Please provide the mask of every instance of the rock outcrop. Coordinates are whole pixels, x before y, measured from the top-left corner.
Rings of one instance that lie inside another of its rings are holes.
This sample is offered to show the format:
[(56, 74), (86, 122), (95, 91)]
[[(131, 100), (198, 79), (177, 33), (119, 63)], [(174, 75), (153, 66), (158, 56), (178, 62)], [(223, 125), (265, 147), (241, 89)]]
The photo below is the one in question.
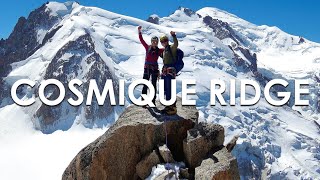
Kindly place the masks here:
[(240, 178), (237, 166), (237, 162), (235, 158), (229, 153), (225, 147), (223, 147), (223, 148), (214, 153), (206, 159), (202, 161), (201, 165), (195, 168), (195, 179), (203, 179), (222, 180), (233, 180), (240, 179)]
[(202, 16), (196, 13), (196, 12), (191, 9), (179, 6), (181, 7), (177, 8), (181, 11), (183, 11), (186, 15), (190, 17), (194, 15), (197, 15), (200, 19), (201, 17)]
[(153, 15), (149, 16), (149, 18), (145, 21), (155, 24), (159, 24), (159, 16), (155, 15)]
[[(64, 87), (68, 87), (68, 83), (73, 79), (81, 77), (84, 82), (82, 86), (78, 89), (84, 95), (84, 99), (87, 99), (87, 91), (89, 88), (89, 83), (91, 79), (96, 80), (99, 89), (103, 89), (106, 81), (108, 80), (112, 80), (115, 93), (115, 97), (119, 97), (118, 90), (118, 80), (112, 72), (111, 67), (110, 68), (95, 50), (95, 45), (90, 35), (89, 34), (85, 34), (63, 46), (56, 54), (48, 65), (43, 79), (56, 79), (63, 83)], [(86, 120), (87, 121), (82, 123), (87, 127), (89, 127), (96, 122), (102, 123), (107, 117), (115, 111), (114, 106), (111, 106), (109, 95), (107, 95), (105, 102), (103, 106), (98, 105), (96, 98), (93, 98), (92, 106), (86, 106), (84, 103), (79, 106), (73, 106), (64, 101), (59, 106), (52, 107), (42, 104), (36, 111), (35, 116), (38, 121), (36, 128), (40, 129), (43, 133), (51, 133), (58, 129), (65, 130), (72, 126), (73, 122), (69, 119), (75, 119), (83, 109)], [(50, 99), (56, 99), (59, 95), (59, 90), (54, 87), (48, 86), (46, 91), (49, 92), (46, 96)], [(64, 99), (74, 98), (74, 93), (67, 91)], [(69, 59), (64, 57), (69, 56)]]
[(298, 37), (300, 38), (298, 43), (300, 44), (305, 43), (305, 39), (302, 37)]
[(238, 44), (243, 43), (240, 37), (239, 38), (235, 31), (231, 28), (229, 24), (218, 19), (214, 19), (210, 16), (205, 16), (203, 19), (204, 24), (205, 24), (210, 28), (211, 28), (213, 32), (214, 32), (216, 37), (221, 40), (228, 38), (232, 39), (233, 40)]
[(199, 166), (202, 161), (213, 148), (222, 146), (224, 141), (224, 129), (221, 125), (215, 124), (200, 123), (188, 131), (188, 136), (184, 141), (183, 148), (184, 146), (184, 153), (186, 156), (186, 161), (189, 167), (192, 168)]
[[(201, 174), (203, 168), (208, 168), (203, 160), (209, 161), (212, 155), (217, 155), (218, 162), (214, 158), (210, 163), (214, 164), (218, 163), (224, 166), (220, 168), (225, 172), (216, 171), (212, 172), (207, 172), (207, 177), (212, 176), (214, 178), (216, 174), (221, 178), (226, 177), (230, 179), (239, 179), (238, 170), (236, 160), (228, 151), (222, 151), (224, 138), (224, 131), (222, 126), (216, 124), (198, 123), (198, 112), (195, 107), (189, 106), (181, 106), (181, 100), (178, 98), (178, 114), (174, 116), (169, 116), (161, 115), (157, 109), (146, 109), (132, 105), (127, 108), (114, 125), (109, 128), (106, 133), (80, 151), (67, 168), (64, 173), (62, 179), (66, 180), (81, 179), (142, 179), (146, 178), (150, 175), (152, 168), (158, 164), (163, 164), (169, 161), (186, 162), (187, 166), (181, 170), (181, 176), (189, 176), (190, 179), (194, 179), (195, 175)], [(197, 150), (194, 143), (200, 141), (198, 148)], [(196, 166), (189, 162), (197, 162)], [(195, 154), (201, 151), (201, 156)], [(167, 146), (165, 145), (166, 141), (166, 133), (167, 135)]]
[(159, 147), (159, 151), (161, 156), (164, 160), (166, 162), (170, 163), (174, 163), (174, 159), (169, 148), (165, 145), (163, 145)]
[(160, 159), (155, 150), (154, 151), (142, 159), (136, 166), (136, 172), (139, 177), (144, 178), (148, 177), (151, 172), (151, 171), (150, 167), (157, 166), (155, 165), (160, 164)]

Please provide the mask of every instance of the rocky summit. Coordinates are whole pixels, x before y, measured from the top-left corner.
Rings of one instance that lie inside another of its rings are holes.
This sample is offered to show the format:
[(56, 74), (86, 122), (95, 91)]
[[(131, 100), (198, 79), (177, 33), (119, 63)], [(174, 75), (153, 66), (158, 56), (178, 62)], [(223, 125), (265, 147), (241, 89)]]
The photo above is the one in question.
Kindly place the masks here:
[[(173, 116), (162, 115), (157, 108), (144, 108), (133, 105), (129, 106), (118, 119), (115, 124), (108, 129), (105, 133), (78, 153), (64, 172), (62, 179), (66, 180), (77, 179), (144, 179), (150, 176), (152, 168), (160, 164), (179, 162), (185, 164), (185, 167), (180, 169), (180, 173), (175, 177), (190, 179), (220, 179), (239, 179), (239, 174), (236, 160), (231, 154), (223, 145), (224, 139), (224, 128), (217, 124), (210, 124), (203, 122), (198, 122), (198, 112), (196, 108), (192, 106), (181, 106), (181, 99), (177, 100), (178, 114)], [(158, 109), (162, 108), (158, 103)]]

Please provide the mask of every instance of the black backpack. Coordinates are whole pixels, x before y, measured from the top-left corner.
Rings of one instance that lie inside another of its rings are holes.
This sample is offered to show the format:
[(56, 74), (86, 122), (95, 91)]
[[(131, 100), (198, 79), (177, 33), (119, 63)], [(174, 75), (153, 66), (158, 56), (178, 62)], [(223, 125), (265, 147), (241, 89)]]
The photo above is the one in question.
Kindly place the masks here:
[(184, 66), (183, 57), (184, 57), (184, 53), (181, 49), (177, 48), (176, 54), (176, 58), (175, 56), (174, 58), (171, 50), (171, 48), (169, 48), (169, 52), (171, 55), (171, 56), (174, 60), (174, 66), (176, 70), (177, 75), (179, 71), (180, 72), (183, 68)]

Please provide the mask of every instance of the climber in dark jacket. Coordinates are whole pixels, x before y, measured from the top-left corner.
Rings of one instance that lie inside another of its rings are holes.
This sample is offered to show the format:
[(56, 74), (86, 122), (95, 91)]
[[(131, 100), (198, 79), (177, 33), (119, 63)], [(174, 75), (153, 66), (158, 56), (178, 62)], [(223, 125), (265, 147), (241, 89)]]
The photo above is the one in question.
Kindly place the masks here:
[[(151, 76), (151, 82), (156, 92), (157, 88), (157, 80), (159, 76), (158, 57), (162, 54), (163, 50), (158, 48), (158, 44), (159, 40), (158, 37), (155, 36), (151, 38), (151, 45), (148, 45), (144, 40), (142, 36), (141, 29), (143, 28), (140, 26), (138, 27), (139, 39), (141, 43), (144, 47), (146, 51), (143, 79), (149, 80)], [(142, 90), (142, 94), (147, 94), (147, 87), (148, 86), (144, 85)], [(156, 96), (155, 94), (152, 101), (155, 105)]]
[[(170, 33), (173, 38), (173, 42), (175, 42), (171, 45), (169, 45), (169, 40), (167, 36), (165, 35), (160, 37), (160, 41), (164, 49), (162, 56), (163, 60), (163, 65), (164, 63), (162, 70), (161, 78), (164, 79), (164, 89), (166, 100), (170, 100), (172, 95), (171, 94), (171, 80), (176, 78), (176, 70), (174, 67), (176, 59), (175, 59), (177, 52), (178, 45), (178, 41), (175, 32), (171, 31)], [(176, 103), (175, 102), (172, 106), (167, 106), (161, 111), (169, 115), (173, 115), (177, 113)]]

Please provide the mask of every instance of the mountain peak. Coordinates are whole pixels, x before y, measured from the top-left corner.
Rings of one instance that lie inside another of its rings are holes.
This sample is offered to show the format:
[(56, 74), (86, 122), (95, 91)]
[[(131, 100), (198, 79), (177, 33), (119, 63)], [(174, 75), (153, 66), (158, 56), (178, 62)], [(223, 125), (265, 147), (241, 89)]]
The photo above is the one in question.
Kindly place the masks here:
[(148, 19), (145, 21), (155, 24), (159, 24), (159, 16), (155, 14), (151, 14), (153, 15), (150, 15)]
[(199, 8), (198, 12), (205, 12), (209, 14), (209, 13), (214, 14), (225, 14), (225, 15), (234, 17), (238, 18), (237, 16), (226, 11), (219, 9), (215, 7), (205, 7), (200, 9)]
[(71, 13), (73, 9), (79, 6), (79, 3), (74, 1), (68, 1), (63, 3), (57, 2), (50, 2), (46, 3), (46, 12), (50, 12), (50, 15), (53, 16), (57, 16), (62, 17), (66, 15)]
[(179, 5), (178, 10), (179, 10), (183, 12), (188, 16), (190, 17), (197, 14), (196, 13), (193, 9), (192, 11), (192, 9), (180, 6)]
[(251, 23), (243, 19), (242, 19), (235, 15), (226, 11), (213, 7), (205, 7), (195, 12), (198, 14), (199, 14), (204, 17), (206, 16), (210, 16), (216, 19), (218, 19), (225, 22), (230, 23), (234, 23), (246, 25), (246, 26), (251, 27), (256, 26)]

